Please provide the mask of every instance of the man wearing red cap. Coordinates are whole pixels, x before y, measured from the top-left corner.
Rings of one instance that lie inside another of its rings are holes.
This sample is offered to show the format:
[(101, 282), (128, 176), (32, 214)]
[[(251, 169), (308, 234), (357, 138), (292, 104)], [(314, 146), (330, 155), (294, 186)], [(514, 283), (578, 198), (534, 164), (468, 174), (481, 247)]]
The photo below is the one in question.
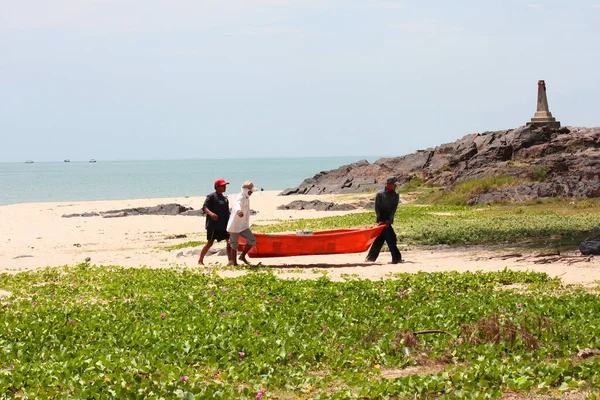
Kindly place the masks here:
[(230, 214), (229, 205), (227, 197), (223, 194), (226, 190), (226, 185), (230, 183), (219, 177), (214, 183), (215, 192), (211, 193), (207, 196), (203, 206), (203, 210), (206, 215), (206, 222), (207, 242), (201, 251), (198, 264), (203, 265), (204, 258), (208, 251), (212, 246), (215, 240), (218, 241), (225, 240), (228, 259), (230, 265), (235, 258), (235, 254), (230, 246), (229, 241), (230, 234), (227, 231), (227, 224)]

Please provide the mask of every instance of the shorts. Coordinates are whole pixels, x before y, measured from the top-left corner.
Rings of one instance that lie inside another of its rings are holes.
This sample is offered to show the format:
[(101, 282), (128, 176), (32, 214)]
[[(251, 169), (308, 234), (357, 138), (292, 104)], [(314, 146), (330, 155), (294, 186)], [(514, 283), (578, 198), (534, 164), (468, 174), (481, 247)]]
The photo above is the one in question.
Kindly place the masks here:
[(254, 235), (249, 228), (244, 230), (236, 233), (232, 232), (230, 234), (230, 245), (232, 249), (237, 250), (238, 246), (238, 242), (239, 236), (240, 236), (244, 237), (249, 245), (254, 246), (256, 245), (256, 239)]
[(230, 238), (230, 234), (225, 230), (221, 230), (209, 228), (207, 228), (207, 239), (208, 241), (212, 241), (216, 240), (218, 242), (224, 240), (226, 240)]

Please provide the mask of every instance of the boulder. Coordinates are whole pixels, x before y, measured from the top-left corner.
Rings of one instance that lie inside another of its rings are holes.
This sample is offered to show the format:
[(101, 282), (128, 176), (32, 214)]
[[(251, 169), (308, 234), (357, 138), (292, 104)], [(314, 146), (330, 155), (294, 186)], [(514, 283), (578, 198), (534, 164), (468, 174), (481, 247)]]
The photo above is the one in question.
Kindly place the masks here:
[(110, 210), (98, 213), (96, 212), (76, 214), (66, 214), (62, 216), (63, 218), (82, 217), (90, 217), (101, 216), (104, 218), (112, 218), (123, 217), (133, 215), (191, 215), (195, 216), (200, 215), (204, 215), (200, 209), (194, 213), (192, 208), (190, 208), (174, 203), (165, 204), (149, 207), (139, 207), (116, 210)]
[(580, 250), (583, 256), (584, 255), (600, 255), (600, 237), (589, 237), (584, 240), (580, 245)]
[(319, 200), (303, 201), (305, 200), (295, 200), (288, 204), (277, 207), (280, 210), (305, 210), (328, 211), (338, 211), (353, 210), (359, 207), (355, 205), (346, 203), (338, 204), (331, 202), (323, 202)]

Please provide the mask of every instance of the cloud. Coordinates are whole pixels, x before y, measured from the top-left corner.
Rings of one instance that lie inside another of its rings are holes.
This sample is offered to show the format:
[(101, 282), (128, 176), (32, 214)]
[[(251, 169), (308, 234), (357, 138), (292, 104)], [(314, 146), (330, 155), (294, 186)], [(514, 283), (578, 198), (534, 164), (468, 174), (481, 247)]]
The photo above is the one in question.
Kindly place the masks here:
[(249, 22), (258, 25), (270, 25), (276, 20), (294, 13), (298, 10), (305, 9), (319, 10), (346, 7), (348, 3), (340, 0), (173, 0), (26, 0), (4, 1), (0, 0), (0, 30), (13, 29), (70, 29), (107, 32), (190, 30), (204, 30), (229, 26), (226, 30), (231, 31), (231, 27), (247, 26)]
[(595, 9), (600, 9), (600, 4), (593, 4), (591, 7)]
[(444, 34), (449, 34), (461, 32), (463, 29), (456, 26), (439, 23), (433, 20), (421, 20), (419, 21), (414, 21), (393, 25), (393, 28), (414, 35), (435, 37)]
[(540, 4), (529, 4), (526, 6), (532, 9), (540, 9), (544, 7)]
[(284, 34), (295, 34), (303, 32), (299, 29), (287, 27), (262, 26), (254, 26), (249, 28), (245, 31), (243, 33), (247, 35), (266, 36), (270, 36)]
[(407, 7), (405, 3), (393, 1), (381, 1), (373, 3), (369, 6), (373, 8), (390, 9), (403, 9)]

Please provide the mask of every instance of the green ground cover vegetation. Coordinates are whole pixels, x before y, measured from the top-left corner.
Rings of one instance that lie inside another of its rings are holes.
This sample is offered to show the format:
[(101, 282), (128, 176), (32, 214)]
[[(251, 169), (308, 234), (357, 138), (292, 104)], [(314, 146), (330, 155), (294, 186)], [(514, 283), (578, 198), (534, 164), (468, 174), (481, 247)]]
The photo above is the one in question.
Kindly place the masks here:
[[(325, 277), (300, 280), (279, 279), (270, 268), (256, 268), (237, 278), (223, 278), (204, 269), (133, 269), (82, 265), (0, 276), (0, 287), (13, 293), (0, 307), (0, 392), (4, 398), (84, 398), (89, 399), (124, 398), (271, 398), (276, 399), (317, 398), (495, 398), (508, 391), (543, 393), (583, 390), (593, 399), (600, 384), (600, 361), (594, 356), (584, 359), (576, 355), (583, 348), (600, 349), (600, 298), (588, 288), (568, 287), (542, 273), (506, 271), (487, 273), (400, 273), (380, 281), (351, 279), (336, 283)], [(448, 333), (416, 333), (426, 330), (442, 330)]]
[[(221, 398), (274, 399), (497, 398), (510, 391), (531, 394), (585, 393), (585, 398), (597, 399), (600, 386), (600, 333), (598, 288), (567, 286), (544, 273), (505, 271), (496, 272), (392, 274), (386, 280), (370, 281), (347, 275), (344, 282), (332, 282), (323, 269), (300, 280), (281, 279), (288, 271), (257, 267), (243, 270), (243, 276), (225, 279), (217, 274), (228, 267), (153, 270), (82, 264), (15, 274), (0, 273), (0, 288), (13, 294), (0, 302), (0, 398), (120, 399)], [(499, 181), (473, 184), (455, 193), (455, 200), (435, 205), (418, 204), (424, 197), (439, 196), (440, 190), (415, 182), (402, 195), (417, 197), (414, 203), (400, 205), (393, 225), (403, 245), (537, 244), (543, 247), (577, 244), (582, 236), (600, 224), (599, 199), (572, 201), (556, 200), (474, 207), (452, 204), (487, 185), (512, 183)], [(255, 232), (266, 233), (329, 229), (373, 225), (376, 216), (370, 211), (334, 217), (281, 222), (252, 228)], [(159, 249), (168, 251), (204, 245), (204, 241), (189, 241)]]

